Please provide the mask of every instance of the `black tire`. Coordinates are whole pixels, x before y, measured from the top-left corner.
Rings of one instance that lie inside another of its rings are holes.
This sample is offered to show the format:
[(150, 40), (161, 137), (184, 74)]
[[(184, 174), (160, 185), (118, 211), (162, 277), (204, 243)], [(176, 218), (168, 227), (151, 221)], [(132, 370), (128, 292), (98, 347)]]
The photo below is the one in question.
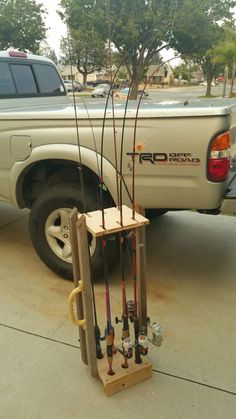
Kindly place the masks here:
[(166, 209), (146, 209), (145, 212), (146, 217), (150, 219), (151, 220), (161, 216), (167, 213), (169, 211)]
[[(70, 250), (70, 242), (69, 237), (66, 237), (69, 230), (69, 215), (70, 209), (77, 207), (79, 211), (83, 212), (83, 201), (86, 201), (86, 212), (92, 211), (98, 209), (98, 204), (94, 190), (86, 189), (83, 198), (81, 191), (77, 185), (64, 184), (59, 186), (58, 184), (49, 188), (40, 195), (35, 201), (31, 209), (29, 224), (30, 235), (34, 247), (41, 260), (53, 271), (60, 276), (66, 279), (73, 279), (72, 264)], [(103, 255), (101, 239), (93, 239), (89, 236), (90, 247), (91, 251), (91, 266), (94, 279), (103, 275)], [(109, 269), (117, 258), (116, 253), (116, 240), (108, 240), (107, 248)]]

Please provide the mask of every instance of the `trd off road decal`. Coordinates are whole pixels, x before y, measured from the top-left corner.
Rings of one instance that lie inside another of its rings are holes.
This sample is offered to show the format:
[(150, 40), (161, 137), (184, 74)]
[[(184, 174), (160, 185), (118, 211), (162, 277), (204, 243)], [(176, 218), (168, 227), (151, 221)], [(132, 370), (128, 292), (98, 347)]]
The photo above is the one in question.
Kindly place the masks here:
[(200, 158), (194, 156), (190, 153), (154, 153), (142, 152), (140, 153), (136, 152), (134, 153), (130, 152), (132, 153), (127, 153), (125, 154), (133, 159), (133, 155), (135, 157), (136, 161), (140, 164), (149, 163), (159, 165), (199, 165), (201, 161), (200, 162)]

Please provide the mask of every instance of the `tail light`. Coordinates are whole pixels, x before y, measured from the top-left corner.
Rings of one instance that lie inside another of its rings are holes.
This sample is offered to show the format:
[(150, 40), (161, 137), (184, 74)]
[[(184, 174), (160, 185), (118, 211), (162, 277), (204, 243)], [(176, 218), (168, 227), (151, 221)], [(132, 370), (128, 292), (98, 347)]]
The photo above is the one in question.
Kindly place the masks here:
[(210, 148), (209, 158), (208, 165), (208, 179), (214, 182), (218, 182), (226, 180), (228, 176), (230, 168), (230, 137), (229, 130), (225, 132), (220, 134), (215, 137), (211, 143)]
[(27, 53), (21, 51), (17, 51), (13, 50), (15, 51), (9, 51), (9, 56), (11, 57), (26, 58), (27, 58)]

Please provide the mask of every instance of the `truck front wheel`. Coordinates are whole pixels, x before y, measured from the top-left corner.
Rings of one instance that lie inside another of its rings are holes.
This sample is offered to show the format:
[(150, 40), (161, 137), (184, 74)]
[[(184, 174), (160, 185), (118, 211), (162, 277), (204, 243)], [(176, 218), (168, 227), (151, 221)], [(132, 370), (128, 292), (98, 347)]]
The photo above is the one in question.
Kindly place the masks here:
[[(63, 278), (69, 279), (73, 279), (72, 262), (72, 257), (70, 240), (69, 219), (71, 210), (75, 207), (82, 212), (88, 212), (98, 209), (99, 207), (94, 191), (89, 191), (87, 187), (83, 197), (81, 191), (76, 185), (64, 184), (66, 185), (55, 185), (49, 188), (40, 195), (35, 201), (31, 209), (29, 226), (31, 239), (35, 249), (41, 259), (50, 269)], [(96, 239), (89, 234), (89, 240), (92, 272), (95, 279), (103, 274), (103, 256), (101, 239)], [(114, 261), (114, 257), (116, 250), (116, 240), (109, 240), (107, 245), (108, 257), (108, 261)]]

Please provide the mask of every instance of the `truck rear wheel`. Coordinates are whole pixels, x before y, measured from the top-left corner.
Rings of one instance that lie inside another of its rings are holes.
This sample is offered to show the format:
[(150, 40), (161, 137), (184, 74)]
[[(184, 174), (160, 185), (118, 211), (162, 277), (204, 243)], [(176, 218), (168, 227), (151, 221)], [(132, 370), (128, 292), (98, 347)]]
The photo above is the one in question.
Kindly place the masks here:
[(167, 213), (169, 211), (166, 209), (146, 209), (145, 212), (146, 217), (150, 219), (154, 219), (163, 215)]
[[(49, 188), (40, 195), (34, 203), (31, 209), (29, 226), (31, 239), (35, 249), (42, 261), (53, 271), (60, 276), (67, 279), (73, 279), (72, 260), (69, 227), (69, 218), (71, 210), (75, 207), (82, 212), (86, 210), (86, 212), (96, 210), (99, 206), (94, 191), (86, 189), (83, 197), (80, 189), (75, 185), (65, 184), (63, 185), (55, 185)], [(91, 264), (93, 276), (95, 279), (103, 274), (103, 256), (101, 239), (96, 239), (89, 234), (89, 240), (91, 259)], [(107, 248), (109, 261), (114, 263), (116, 250), (116, 240), (108, 240)], [(86, 202), (86, 207), (84, 210), (84, 202)]]

